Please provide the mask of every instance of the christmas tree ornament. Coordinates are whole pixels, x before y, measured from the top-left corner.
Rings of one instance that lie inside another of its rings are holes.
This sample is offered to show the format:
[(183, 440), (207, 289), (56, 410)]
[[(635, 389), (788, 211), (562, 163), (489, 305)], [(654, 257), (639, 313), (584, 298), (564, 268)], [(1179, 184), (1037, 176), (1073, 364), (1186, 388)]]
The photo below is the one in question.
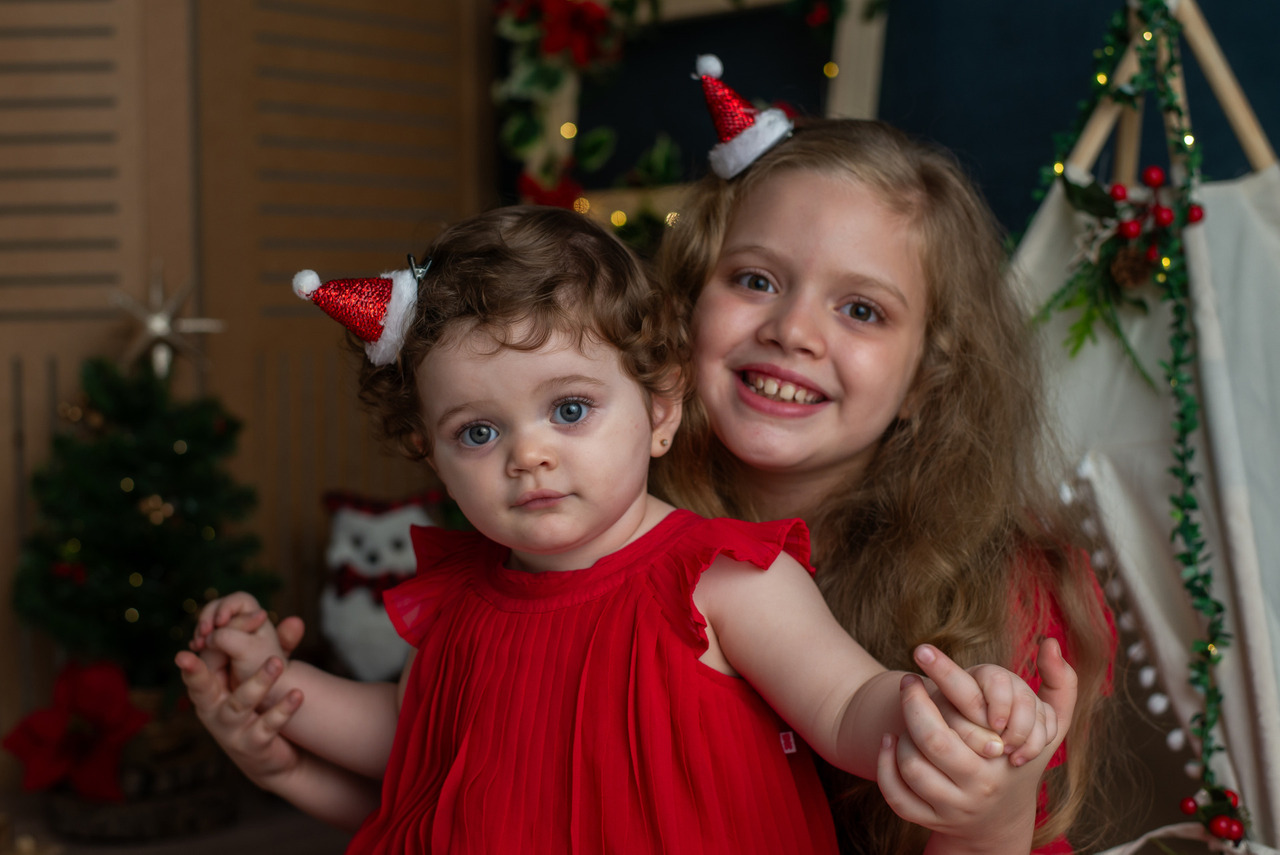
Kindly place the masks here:
[(322, 283), (318, 275), (312, 270), (299, 271), (293, 278), (293, 291), (300, 297), (311, 301), (365, 342), (365, 353), (373, 365), (386, 365), (396, 360), (413, 316), (419, 284), (430, 269), (431, 259), (420, 267), (410, 254), (408, 269), (383, 273), (379, 277), (338, 279)]
[(711, 115), (719, 141), (710, 151), (709, 161), (712, 171), (725, 180), (731, 179), (792, 132), (794, 125), (781, 109), (773, 108), (758, 110), (720, 80), (724, 67), (717, 55), (705, 54), (697, 58), (695, 79), (701, 80), (708, 109)]
[(222, 332), (226, 327), (221, 320), (206, 318), (182, 318), (176, 317), (194, 290), (194, 282), (190, 281), (166, 299), (162, 267), (158, 262), (154, 266), (145, 306), (127, 293), (117, 290), (110, 295), (113, 304), (126, 310), (141, 322), (141, 328), (127, 348), (121, 360), (122, 365), (128, 366), (145, 354), (149, 353), (153, 372), (158, 377), (167, 377), (171, 368), (174, 348), (181, 350), (195, 361), (203, 358), (189, 335)]

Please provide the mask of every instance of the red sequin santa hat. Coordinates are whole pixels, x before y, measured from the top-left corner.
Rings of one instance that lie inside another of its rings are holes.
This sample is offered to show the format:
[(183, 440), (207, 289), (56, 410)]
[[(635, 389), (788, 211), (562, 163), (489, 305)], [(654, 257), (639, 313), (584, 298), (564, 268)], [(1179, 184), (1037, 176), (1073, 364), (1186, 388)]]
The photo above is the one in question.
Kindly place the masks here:
[(323, 283), (312, 269), (300, 271), (293, 277), (293, 290), (299, 297), (310, 300), (364, 341), (366, 354), (373, 365), (386, 365), (396, 360), (415, 308), (419, 282), (430, 267), (430, 258), (422, 268), (409, 256), (409, 269), (384, 273), (375, 278), (336, 279)]
[(758, 110), (720, 80), (723, 72), (722, 63), (716, 55), (706, 54), (697, 58), (695, 79), (701, 79), (705, 96), (720, 142), (713, 147), (709, 155), (710, 166), (717, 175), (727, 180), (735, 176), (793, 131), (793, 124), (782, 110), (775, 108)]

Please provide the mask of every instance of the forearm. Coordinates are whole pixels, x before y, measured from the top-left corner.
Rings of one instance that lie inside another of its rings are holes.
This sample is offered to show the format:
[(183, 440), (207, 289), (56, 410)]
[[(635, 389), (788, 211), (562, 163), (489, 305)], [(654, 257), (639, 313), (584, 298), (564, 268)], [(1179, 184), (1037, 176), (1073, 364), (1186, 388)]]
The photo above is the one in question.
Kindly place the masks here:
[(887, 733), (899, 736), (905, 731), (905, 724), (900, 701), (900, 682), (906, 671), (883, 671), (869, 678), (850, 698), (840, 719), (836, 745), (836, 757), (827, 759), (839, 768), (869, 780), (877, 780), (877, 760), (883, 735)]
[(353, 832), (380, 803), (380, 782), (348, 771), (315, 756), (303, 753), (298, 764), (286, 772), (251, 780), (261, 788), (280, 796), (304, 812), (334, 827)]
[(272, 692), (278, 694), (297, 688), (303, 693), (304, 703), (282, 729), (283, 735), (299, 746), (345, 769), (367, 778), (381, 779), (389, 758), (398, 715), (396, 685), (391, 683), (365, 683), (336, 676), (303, 662), (290, 662)]

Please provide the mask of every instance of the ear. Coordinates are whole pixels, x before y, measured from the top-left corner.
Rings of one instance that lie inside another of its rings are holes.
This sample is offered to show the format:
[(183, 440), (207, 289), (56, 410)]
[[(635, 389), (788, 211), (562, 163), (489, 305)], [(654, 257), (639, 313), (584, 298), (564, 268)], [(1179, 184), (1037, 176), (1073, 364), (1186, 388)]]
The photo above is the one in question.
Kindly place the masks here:
[(651, 456), (655, 458), (663, 456), (670, 450), (671, 444), (682, 419), (683, 405), (681, 399), (654, 395), (652, 401)]

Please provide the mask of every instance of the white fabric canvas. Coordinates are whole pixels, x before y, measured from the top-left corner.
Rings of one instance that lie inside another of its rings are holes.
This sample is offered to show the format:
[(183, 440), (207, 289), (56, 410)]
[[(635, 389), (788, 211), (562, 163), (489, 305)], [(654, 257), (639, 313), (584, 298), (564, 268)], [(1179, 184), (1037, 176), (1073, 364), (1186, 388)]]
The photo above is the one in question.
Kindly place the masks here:
[[(1235, 637), (1216, 672), (1224, 694), (1222, 740), (1228, 749), (1215, 768), (1221, 783), (1239, 791), (1252, 816), (1254, 839), (1274, 845), (1280, 813), (1280, 695), (1277, 688), (1280, 651), (1280, 347), (1275, 321), (1280, 315), (1280, 167), (1275, 165), (1240, 180), (1205, 184), (1196, 194), (1206, 219), (1184, 232), (1198, 339), (1202, 426), (1194, 437), (1204, 527), (1217, 598), (1226, 606), (1228, 631)], [(1173, 402), (1167, 390), (1148, 387), (1109, 332), (1098, 325), (1097, 338), (1072, 359), (1063, 344), (1073, 313), (1055, 315), (1043, 331), (1052, 413), (1069, 456), (1095, 493), (1101, 522), (1113, 548), (1129, 602), (1144, 630), (1151, 657), (1184, 727), (1203, 702), (1187, 681), (1190, 643), (1204, 634), (1200, 617), (1192, 610), (1174, 559), (1169, 498), (1177, 486), (1170, 474)], [(1055, 183), (1019, 247), (1013, 270), (1036, 307), (1063, 285), (1076, 248), (1077, 216)], [(1151, 314), (1125, 313), (1124, 332), (1155, 380), (1162, 382), (1161, 360), (1168, 356), (1169, 311), (1152, 288), (1147, 291)]]

